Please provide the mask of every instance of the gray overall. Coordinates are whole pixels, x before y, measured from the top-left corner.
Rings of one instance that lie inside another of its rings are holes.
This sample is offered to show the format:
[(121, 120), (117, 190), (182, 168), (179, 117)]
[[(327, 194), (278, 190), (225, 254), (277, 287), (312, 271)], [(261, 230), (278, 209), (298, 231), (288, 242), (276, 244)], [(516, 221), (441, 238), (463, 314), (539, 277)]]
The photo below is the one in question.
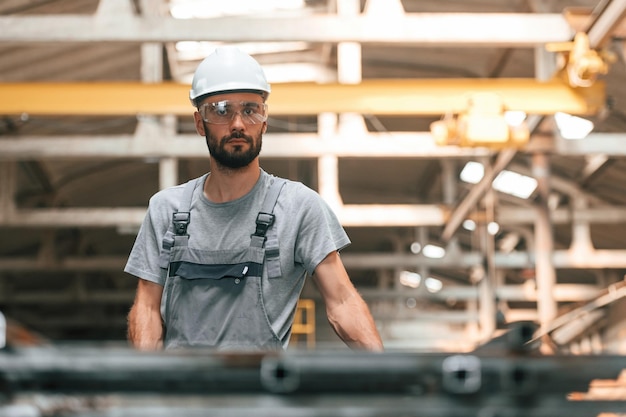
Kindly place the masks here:
[(187, 229), (191, 216), (190, 210), (192, 197), (195, 188), (203, 185), (205, 176), (186, 183), (179, 212), (173, 213), (173, 230), (168, 230), (164, 238), (160, 262), (167, 262), (168, 274), (164, 288), (161, 309), (165, 329), (164, 348), (200, 346), (216, 348), (221, 350), (252, 351), (282, 349), (282, 343), (271, 327), (265, 308), (262, 293), (262, 280), (264, 263), (270, 278), (281, 276), (277, 236), (272, 227), (274, 220), (273, 210), (285, 181), (280, 178), (272, 177), (265, 199), (256, 220), (256, 231), (251, 236), (250, 244), (245, 250), (202, 250), (189, 247)]

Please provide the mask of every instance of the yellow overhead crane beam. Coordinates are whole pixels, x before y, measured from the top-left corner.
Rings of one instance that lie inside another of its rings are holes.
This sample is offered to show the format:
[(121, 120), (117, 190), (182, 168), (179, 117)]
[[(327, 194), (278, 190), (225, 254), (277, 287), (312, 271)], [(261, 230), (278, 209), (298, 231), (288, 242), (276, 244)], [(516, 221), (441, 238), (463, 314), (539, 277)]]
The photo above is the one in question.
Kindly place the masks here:
[[(605, 105), (605, 85), (601, 80), (588, 87), (571, 87), (566, 80), (557, 77), (544, 82), (533, 79), (413, 79), (365, 80), (357, 85), (336, 84), (294, 83), (274, 84), (268, 102), (271, 115), (311, 115), (327, 112), (341, 113), (350, 112), (365, 114), (406, 116), (429, 115), (440, 115), (461, 112), (467, 108), (468, 98), (477, 93), (489, 93), (499, 95), (507, 110), (517, 110), (532, 114), (550, 115), (559, 112), (582, 115), (596, 114)], [(91, 116), (153, 114), (189, 115), (194, 111), (188, 99), (189, 85), (169, 82), (152, 84), (137, 82), (31, 82), (27, 83), (0, 83), (0, 116), (26, 113), (32, 115), (70, 115)]]

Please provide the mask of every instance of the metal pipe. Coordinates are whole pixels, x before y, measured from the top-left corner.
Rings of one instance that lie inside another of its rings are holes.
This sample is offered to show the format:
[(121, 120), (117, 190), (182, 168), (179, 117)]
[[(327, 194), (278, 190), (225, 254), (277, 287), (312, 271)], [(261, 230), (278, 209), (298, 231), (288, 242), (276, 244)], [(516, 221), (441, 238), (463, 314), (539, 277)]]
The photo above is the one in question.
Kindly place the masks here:
[[(159, 395), (198, 394), (218, 398), (227, 393), (238, 394), (273, 393), (305, 395), (318, 394), (351, 394), (366, 393), (370, 396), (389, 395), (415, 398), (415, 392), (421, 392), (431, 396), (454, 394), (459, 387), (471, 388), (471, 397), (455, 397), (456, 402), (492, 401), (496, 398), (510, 398), (531, 393), (544, 398), (554, 395), (564, 398), (568, 392), (586, 390), (592, 378), (617, 378), (623, 367), (623, 356), (569, 356), (551, 357), (510, 355), (504, 350), (500, 355), (475, 353), (471, 354), (417, 354), (409, 352), (330, 352), (326, 351), (274, 353), (270, 352), (217, 352), (206, 349), (183, 349), (161, 352), (140, 352), (127, 348), (107, 347), (105, 355), (100, 348), (62, 346), (50, 348), (20, 348), (0, 352), (0, 377), (4, 394), (36, 392), (51, 393), (155, 393)], [(517, 392), (510, 378), (516, 375), (533, 375), (535, 383), (527, 387), (531, 391)]]

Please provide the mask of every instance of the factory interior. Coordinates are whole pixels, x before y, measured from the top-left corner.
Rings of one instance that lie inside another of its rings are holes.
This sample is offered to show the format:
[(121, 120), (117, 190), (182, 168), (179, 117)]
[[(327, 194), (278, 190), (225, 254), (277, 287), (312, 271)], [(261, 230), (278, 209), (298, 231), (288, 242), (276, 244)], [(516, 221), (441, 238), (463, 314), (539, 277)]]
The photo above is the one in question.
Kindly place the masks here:
[[(43, 416), (373, 416), (624, 416), (626, 407), (626, 0), (275, 0), (271, 1), (157, 0), (1, 0), (0, 5), (0, 417)], [(302, 183), (319, 193), (333, 210), (352, 241), (340, 254), (351, 280), (367, 304), (386, 349), (374, 359), (366, 352), (352, 352), (337, 336), (327, 320), (323, 300), (312, 279), (307, 279), (298, 304), (289, 347), (283, 354), (260, 357), (135, 352), (126, 342), (127, 320), (138, 280), (123, 271), (152, 194), (210, 172), (209, 153), (195, 128), (188, 90), (196, 67), (216, 46), (235, 45), (261, 63), (272, 89), (260, 163), (266, 172)]]

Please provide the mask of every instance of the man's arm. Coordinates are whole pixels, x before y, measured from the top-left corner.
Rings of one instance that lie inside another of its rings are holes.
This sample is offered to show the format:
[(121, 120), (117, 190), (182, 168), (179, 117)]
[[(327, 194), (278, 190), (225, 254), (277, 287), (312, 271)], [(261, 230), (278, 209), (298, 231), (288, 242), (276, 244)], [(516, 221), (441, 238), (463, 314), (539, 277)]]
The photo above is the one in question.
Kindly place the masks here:
[(128, 315), (128, 339), (135, 348), (142, 350), (156, 350), (162, 348), (163, 329), (160, 311), (160, 306), (163, 289), (161, 285), (139, 278), (134, 303)]
[(368, 307), (353, 285), (337, 252), (333, 251), (317, 267), (313, 276), (320, 292), (325, 301), (328, 320), (339, 337), (350, 347), (356, 349), (363, 349), (375, 351), (383, 351), (383, 345)]

